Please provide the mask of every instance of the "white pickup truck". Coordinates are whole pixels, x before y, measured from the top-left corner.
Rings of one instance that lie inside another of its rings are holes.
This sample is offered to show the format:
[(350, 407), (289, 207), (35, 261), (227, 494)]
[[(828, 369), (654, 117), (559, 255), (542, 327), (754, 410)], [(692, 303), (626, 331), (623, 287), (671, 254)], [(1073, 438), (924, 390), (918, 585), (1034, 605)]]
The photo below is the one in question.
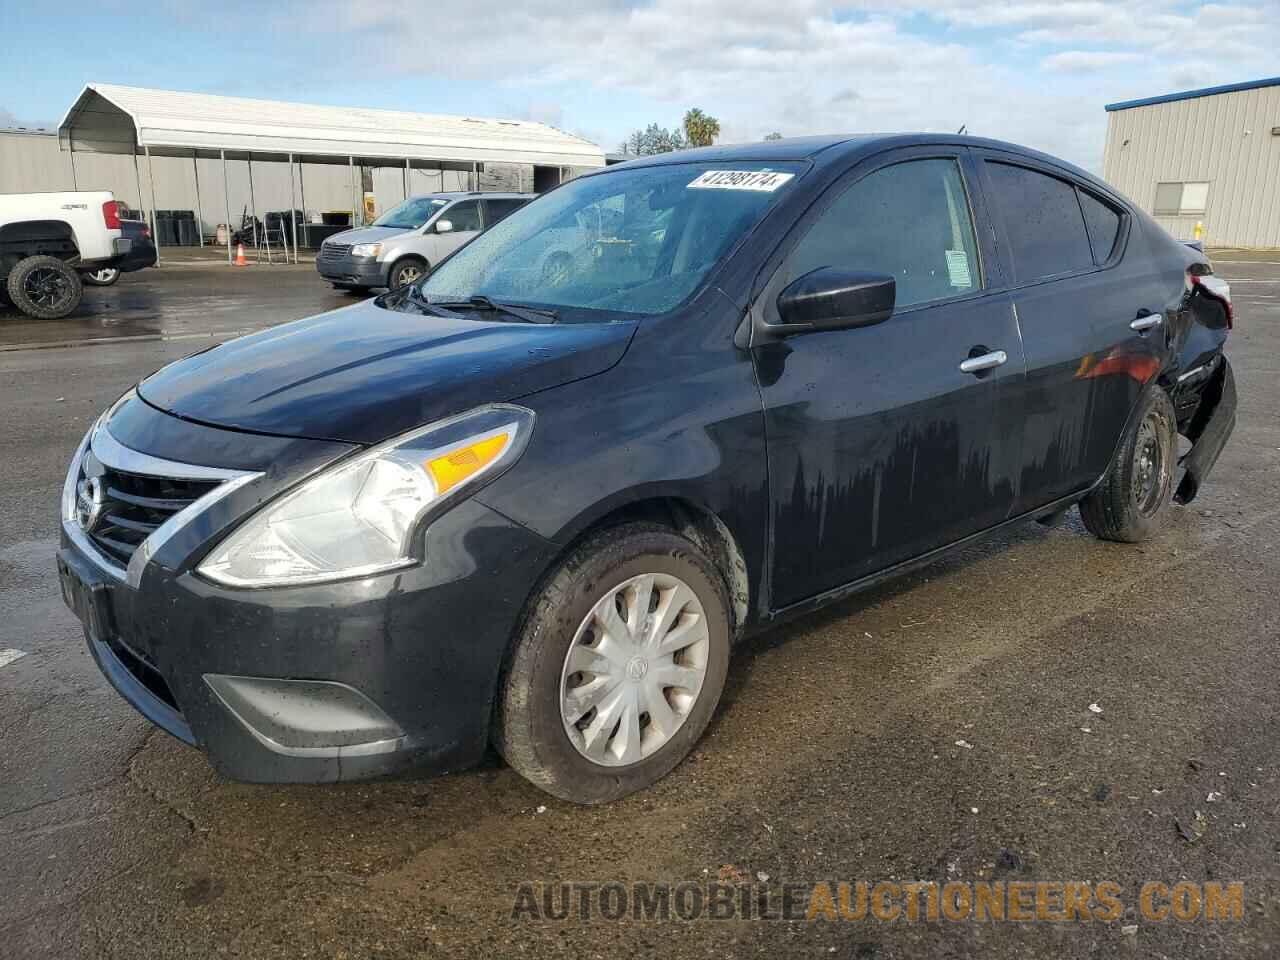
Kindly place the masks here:
[(81, 273), (120, 266), (128, 257), (135, 241), (123, 235), (121, 215), (123, 208), (108, 191), (87, 192), (0, 194), (0, 303), (10, 301), (21, 311), (36, 318), (53, 319), (67, 315), (79, 305), (82, 294)]

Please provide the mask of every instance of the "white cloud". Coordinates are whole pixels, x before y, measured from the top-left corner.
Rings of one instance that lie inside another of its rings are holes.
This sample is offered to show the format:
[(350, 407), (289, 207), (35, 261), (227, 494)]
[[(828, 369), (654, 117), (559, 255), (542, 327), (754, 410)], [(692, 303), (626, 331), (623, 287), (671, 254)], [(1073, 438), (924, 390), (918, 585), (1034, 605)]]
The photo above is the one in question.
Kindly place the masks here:
[[(1094, 168), (1100, 160), (1106, 102), (1275, 73), (1274, 40), (1280, 0), (1198, 5), (1181, 0), (982, 2), (971, 0), (858, 0), (837, 5), (811, 0), (781, 5), (772, 0), (648, 0), (638, 5), (612, 0), (471, 1), (453, 17), (423, 16), (419, 7), (396, 0), (309, 0), (305, 17), (286, 3), (276, 16), (296, 29), (299, 22), (347, 38), (359, 54), (401, 72), (498, 87), (495, 104), (529, 102), (528, 114), (545, 114), (532, 104), (564, 104), (564, 90), (587, 91), (601, 106), (588, 118), (569, 109), (544, 111), (569, 129), (606, 127), (614, 121), (606, 105), (617, 92), (667, 105), (653, 120), (670, 126), (687, 106), (698, 105), (722, 119), (723, 139), (754, 139), (776, 128), (786, 135), (873, 130), (955, 130), (965, 123), (970, 132), (1026, 143)], [(441, 43), (441, 22), (464, 28), (468, 42)], [(622, 127), (604, 131), (602, 144), (610, 149), (629, 132)]]
[(1077, 72), (1086, 72), (1123, 64), (1143, 62), (1146, 58), (1143, 54), (1131, 51), (1087, 51), (1071, 50), (1053, 54), (1045, 58), (1040, 64), (1047, 70), (1072, 73)]

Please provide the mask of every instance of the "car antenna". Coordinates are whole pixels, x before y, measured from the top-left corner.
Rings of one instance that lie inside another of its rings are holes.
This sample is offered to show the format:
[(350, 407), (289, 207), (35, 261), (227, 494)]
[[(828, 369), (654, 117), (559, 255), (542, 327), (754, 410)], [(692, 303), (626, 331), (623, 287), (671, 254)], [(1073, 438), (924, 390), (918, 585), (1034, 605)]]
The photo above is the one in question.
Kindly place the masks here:
[(967, 128), (967, 124), (962, 124), (962, 125), (957, 132), (957, 135), (962, 135), (966, 134)]

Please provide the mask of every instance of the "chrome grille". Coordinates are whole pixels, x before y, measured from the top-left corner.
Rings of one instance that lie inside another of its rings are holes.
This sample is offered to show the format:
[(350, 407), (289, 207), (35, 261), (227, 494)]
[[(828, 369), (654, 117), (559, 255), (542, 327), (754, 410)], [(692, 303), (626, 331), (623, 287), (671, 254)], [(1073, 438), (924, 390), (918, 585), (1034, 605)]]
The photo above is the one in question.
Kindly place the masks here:
[(318, 258), (321, 262), (343, 260), (349, 255), (352, 245), (336, 243), (326, 243), (322, 244)]
[(105, 465), (90, 451), (86, 451), (80, 465), (76, 489), (77, 519), (87, 535), (104, 555), (123, 566), (127, 566), (134, 553), (146, 538), (166, 521), (218, 486), (221, 481), (184, 479), (129, 473)]

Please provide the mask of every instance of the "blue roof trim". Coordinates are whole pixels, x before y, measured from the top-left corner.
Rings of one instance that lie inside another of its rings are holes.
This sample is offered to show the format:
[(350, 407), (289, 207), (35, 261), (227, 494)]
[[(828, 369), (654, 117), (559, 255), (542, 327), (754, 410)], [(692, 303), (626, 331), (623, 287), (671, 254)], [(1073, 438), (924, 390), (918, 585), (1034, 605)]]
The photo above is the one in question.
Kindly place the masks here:
[(1105, 111), (1110, 112), (1151, 105), (1197, 98), (1201, 97), (1280, 85), (1280, 77), (1269, 78), (1219, 86), (1109, 104), (1105, 105)]

